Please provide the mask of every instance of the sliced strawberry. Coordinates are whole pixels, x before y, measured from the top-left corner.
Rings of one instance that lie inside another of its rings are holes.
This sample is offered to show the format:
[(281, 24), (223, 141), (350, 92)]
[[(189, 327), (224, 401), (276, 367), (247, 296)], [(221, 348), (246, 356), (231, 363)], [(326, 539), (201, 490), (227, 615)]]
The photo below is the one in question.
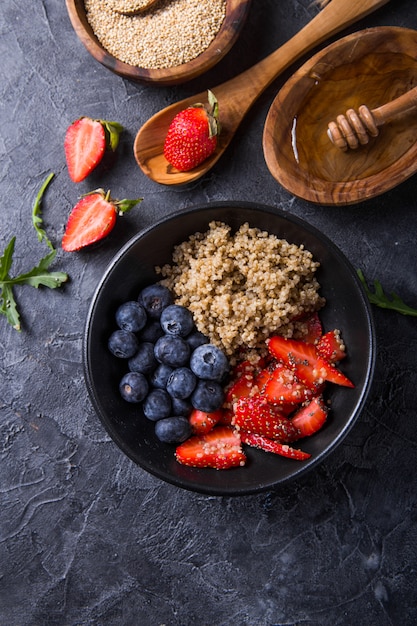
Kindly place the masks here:
[(218, 469), (228, 469), (232, 467), (244, 466), (246, 462), (246, 456), (242, 450), (240, 436), (233, 429), (226, 426), (217, 426), (208, 433), (204, 435), (194, 435), (181, 444), (176, 449), (176, 458), (179, 463), (189, 466), (202, 468), (207, 467)]
[(327, 381), (339, 385), (347, 387), (353, 388), (354, 386), (353, 382), (344, 374), (340, 370), (320, 356), (317, 360), (315, 367), (315, 371), (319, 377), (323, 378)]
[(324, 334), (318, 341), (316, 345), (316, 348), (319, 355), (331, 363), (336, 363), (343, 359), (346, 355), (345, 345), (341, 337), (339, 330), (335, 329)]
[(231, 378), (236, 379), (243, 374), (255, 374), (265, 367), (265, 358), (259, 356), (255, 362), (247, 360), (239, 361), (233, 368), (231, 372)]
[(287, 444), (284, 444), (255, 433), (241, 433), (241, 438), (242, 442), (252, 447), (258, 448), (264, 451), (272, 453), (289, 458), (301, 461), (309, 459), (312, 455), (301, 450), (291, 447)]
[(302, 338), (304, 342), (311, 343), (316, 343), (321, 337), (323, 333), (322, 323), (319, 317), (318, 313), (314, 313), (306, 319), (307, 332)]
[(273, 367), (267, 367), (258, 372), (254, 380), (254, 386), (261, 395), (263, 395), (264, 391), (273, 373), (274, 369)]
[(251, 392), (254, 385), (254, 379), (253, 374), (243, 373), (227, 387), (225, 395), (225, 406), (231, 406), (238, 398), (248, 396)]
[(322, 396), (315, 397), (307, 404), (301, 407), (294, 415), (291, 420), (293, 424), (300, 432), (300, 437), (310, 436), (322, 428), (326, 421), (328, 412), (327, 407), (324, 405)]
[(224, 408), (222, 410), (222, 415), (219, 424), (230, 426), (232, 426), (233, 421), (234, 417), (234, 414), (232, 409), (228, 409)]
[(223, 416), (223, 411), (220, 409), (214, 412), (205, 412), (197, 409), (193, 409), (189, 417), (189, 421), (191, 425), (193, 434), (205, 434), (212, 430), (215, 425), (220, 422)]
[(276, 439), (282, 442), (290, 442), (299, 438), (299, 431), (287, 417), (281, 413), (278, 408), (268, 403), (260, 394), (249, 397), (242, 397), (234, 404), (234, 414), (233, 425), (241, 431), (260, 434), (272, 439)]
[(280, 405), (289, 404), (293, 405), (301, 403), (311, 398), (313, 393), (311, 389), (298, 380), (294, 372), (282, 364), (279, 364), (271, 373), (268, 381), (264, 389), (264, 394), (269, 402)]
[(280, 336), (274, 336), (269, 340), (268, 345), (271, 354), (293, 371), (299, 380), (316, 392), (324, 380), (348, 387), (354, 387), (353, 383), (341, 372), (318, 354), (316, 347), (312, 344), (297, 340), (284, 338)]
[(68, 170), (71, 179), (75, 182), (79, 182), (85, 179), (100, 162), (104, 155), (106, 147), (106, 140), (104, 128), (98, 120), (94, 120), (87, 117), (84, 117), (74, 122), (67, 130), (64, 143), (64, 147)]
[(109, 191), (107, 194), (101, 189), (83, 196), (73, 209), (68, 220), (62, 242), (62, 246), (64, 250), (70, 252), (78, 250), (100, 240), (109, 234), (114, 227), (116, 220), (117, 213), (122, 214), (128, 211), (142, 199), (115, 201), (111, 199)]
[(103, 158), (107, 147), (110, 147), (113, 151), (117, 148), (120, 133), (124, 128), (116, 122), (110, 122), (106, 120), (95, 120), (88, 117), (82, 117), (70, 125), (66, 132), (64, 143), (64, 149), (70, 178), (75, 182), (79, 182), (85, 179), (97, 166)]

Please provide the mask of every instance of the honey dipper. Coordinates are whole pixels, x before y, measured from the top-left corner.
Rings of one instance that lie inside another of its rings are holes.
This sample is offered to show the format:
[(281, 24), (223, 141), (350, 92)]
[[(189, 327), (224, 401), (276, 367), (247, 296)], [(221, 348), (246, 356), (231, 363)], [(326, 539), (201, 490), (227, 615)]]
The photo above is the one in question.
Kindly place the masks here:
[(415, 87), (392, 101), (372, 110), (365, 105), (361, 105), (357, 111), (351, 108), (346, 111), (346, 115), (341, 115), (337, 116), (336, 121), (331, 121), (328, 125), (327, 134), (331, 141), (339, 148), (343, 151), (350, 149), (355, 149), (360, 145), (366, 145), (369, 141), (369, 136), (376, 137), (379, 133), (379, 127), (392, 120), (400, 115), (411, 111), (417, 109), (417, 87)]

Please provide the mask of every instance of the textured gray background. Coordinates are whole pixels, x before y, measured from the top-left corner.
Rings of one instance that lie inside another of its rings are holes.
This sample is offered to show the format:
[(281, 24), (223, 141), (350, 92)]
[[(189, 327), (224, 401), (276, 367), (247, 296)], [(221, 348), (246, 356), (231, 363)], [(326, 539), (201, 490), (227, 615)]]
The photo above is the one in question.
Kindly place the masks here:
[[(297, 200), (275, 183), (264, 164), (261, 146), (262, 127), (271, 101), (290, 71), (271, 86), (254, 107), (227, 154), (208, 175), (189, 187), (175, 189), (162, 187), (147, 179), (136, 166), (132, 154), (133, 139), (140, 125), (163, 106), (221, 82), (253, 64), (282, 43), (315, 15), (309, 0), (255, 0), (241, 39), (217, 69), (187, 85), (163, 88), (134, 84), (114, 75), (92, 59), (74, 34), (62, 0), (2, 0), (0, 7), (0, 235), (1, 251), (14, 233), (17, 237), (14, 271), (25, 271), (46, 252), (34, 235), (29, 213), (37, 190), (49, 171), (57, 173), (43, 204), (45, 227), (58, 248), (69, 211), (80, 193), (104, 185), (118, 197), (145, 197), (142, 205), (120, 221), (110, 237), (95, 249), (71, 255), (59, 252), (54, 268), (68, 272), (72, 281), (61, 291), (21, 289), (17, 293), (25, 327), (20, 335), (0, 319), (0, 624), (7, 626), (80, 625), (149, 626), (261, 626), (300, 624), (307, 626), (398, 626), (417, 624), (415, 598), (417, 532), (416, 527), (416, 320), (374, 308), (378, 348), (374, 386), (360, 419), (341, 446), (310, 475), (279, 490), (244, 498), (207, 497), (172, 487), (147, 474), (126, 459), (105, 432), (91, 406), (84, 383), (81, 355), (83, 326), (91, 296), (109, 260), (132, 235), (161, 216), (190, 205), (213, 200), (241, 199), (276, 205), (311, 222), (333, 240), (356, 267), (362, 267), (369, 279), (379, 278), (388, 292), (397, 291), (408, 302), (417, 307), (416, 251), (417, 203), (416, 176), (378, 199), (347, 208), (325, 208)], [(81, 115), (119, 120), (126, 128), (117, 158), (77, 187), (69, 180), (64, 162), (63, 139), (67, 125)], [(417, 26), (416, 0), (395, 0), (346, 32), (376, 25)]]

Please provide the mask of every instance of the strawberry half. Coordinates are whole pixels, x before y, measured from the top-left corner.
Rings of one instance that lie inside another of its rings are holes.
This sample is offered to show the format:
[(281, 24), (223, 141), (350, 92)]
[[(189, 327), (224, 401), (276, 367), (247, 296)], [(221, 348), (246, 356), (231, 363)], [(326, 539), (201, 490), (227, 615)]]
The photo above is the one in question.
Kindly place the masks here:
[(302, 461), (310, 458), (311, 454), (271, 439), (262, 435), (255, 433), (242, 433), (241, 438), (242, 442), (252, 447), (255, 447), (265, 451), (296, 460)]
[(64, 148), (69, 175), (73, 182), (80, 182), (86, 178), (97, 166), (103, 158), (107, 147), (114, 151), (117, 147), (120, 133), (124, 128), (116, 122), (110, 122), (106, 120), (94, 120), (88, 117), (82, 117), (70, 125), (66, 132), (64, 143)]
[(242, 397), (234, 404), (234, 412), (233, 425), (240, 431), (259, 434), (272, 439), (278, 440), (283, 443), (287, 443), (295, 440), (300, 437), (300, 433), (297, 427), (286, 416), (282, 414), (278, 408), (268, 403), (265, 398), (259, 395), (255, 395), (251, 397)]
[(100, 240), (108, 235), (115, 226), (117, 214), (122, 214), (127, 212), (137, 204), (142, 199), (115, 201), (111, 199), (110, 192), (105, 193), (103, 189), (99, 189), (83, 196), (72, 210), (68, 220), (62, 242), (62, 248), (66, 251), (71, 252), (76, 251)]
[(163, 151), (167, 161), (179, 171), (187, 171), (196, 167), (215, 152), (217, 145), (217, 139), (220, 132), (220, 126), (218, 118), (218, 103), (213, 93), (208, 91), (209, 110), (202, 104), (198, 103), (181, 111), (175, 116), (170, 125), (165, 139)]
[(226, 426), (217, 426), (205, 435), (194, 435), (176, 448), (176, 458), (178, 462), (184, 465), (201, 468), (210, 467), (216, 469), (228, 469), (232, 467), (244, 466), (246, 462), (246, 456), (242, 450), (240, 436), (230, 428)]

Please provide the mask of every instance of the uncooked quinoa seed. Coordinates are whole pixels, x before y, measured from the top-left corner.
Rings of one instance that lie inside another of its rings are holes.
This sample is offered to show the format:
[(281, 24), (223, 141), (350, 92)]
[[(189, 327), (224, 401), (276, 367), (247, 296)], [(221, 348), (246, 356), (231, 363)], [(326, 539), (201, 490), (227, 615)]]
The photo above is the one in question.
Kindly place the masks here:
[(229, 357), (235, 357), (244, 350), (247, 358), (252, 350), (253, 355), (266, 352), (266, 340), (275, 333), (288, 337), (302, 337), (306, 330), (306, 325), (299, 317), (320, 310), (326, 301), (319, 294), (320, 286), (315, 276), (319, 265), (308, 250), (245, 224), (234, 234), (229, 226), (220, 222), (212, 222), (207, 233), (197, 233), (174, 249), (171, 265), (155, 268), (162, 277), (161, 282), (173, 291), (177, 303), (187, 307), (192, 311), (198, 329), (209, 337), (211, 342), (222, 348)]
[(119, 60), (131, 65), (149, 69), (161, 69), (173, 67), (189, 62), (206, 50), (219, 31), (224, 20), (226, 12), (226, 0), (161, 0), (142, 13), (135, 15), (121, 15), (116, 9), (120, 2), (113, 0), (85, 0), (85, 6), (87, 19), (94, 33), (105, 49)]

